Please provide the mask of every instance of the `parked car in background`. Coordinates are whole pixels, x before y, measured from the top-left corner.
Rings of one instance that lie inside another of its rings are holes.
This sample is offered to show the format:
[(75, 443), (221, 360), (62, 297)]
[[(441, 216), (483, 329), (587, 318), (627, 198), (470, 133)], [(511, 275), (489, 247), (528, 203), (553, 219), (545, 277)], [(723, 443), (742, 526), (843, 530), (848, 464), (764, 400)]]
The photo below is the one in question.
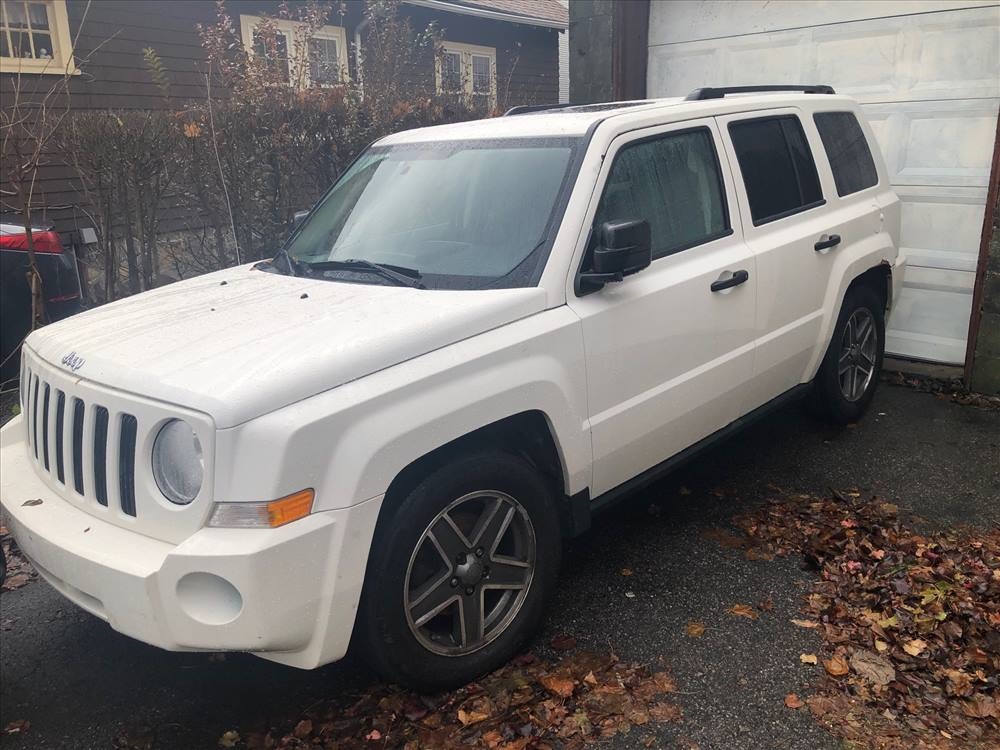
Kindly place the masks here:
[(861, 418), (877, 387), (885, 340), (885, 317), (903, 281), (899, 203), (859, 105), (824, 85), (772, 91), (701, 89), (684, 98), (512, 111), (507, 117), (409, 131), (382, 138), (359, 157), (322, 199), (274, 259), (191, 279), (113, 303), (32, 333), (24, 345), (21, 414), (0, 431), (1, 498), (21, 550), (60, 593), (128, 635), (171, 650), (240, 650), (295, 667), (312, 668), (342, 658), (351, 639), (386, 678), (424, 690), (463, 684), (509, 659), (536, 627), (556, 583), (562, 538), (587, 530), (592, 515), (793, 396), (808, 396), (828, 419), (841, 424)]
[[(0, 224), (0, 363), (0, 382), (17, 376), (19, 362), (17, 350), (31, 329), (31, 294), (27, 279), (28, 263), (27, 238), (23, 224), (4, 222)], [(36, 260), (41, 277), (46, 319), (51, 322), (61, 320), (80, 311), (82, 302), (80, 281), (75, 253), (64, 245), (60, 235), (49, 226), (39, 226), (32, 229)]]

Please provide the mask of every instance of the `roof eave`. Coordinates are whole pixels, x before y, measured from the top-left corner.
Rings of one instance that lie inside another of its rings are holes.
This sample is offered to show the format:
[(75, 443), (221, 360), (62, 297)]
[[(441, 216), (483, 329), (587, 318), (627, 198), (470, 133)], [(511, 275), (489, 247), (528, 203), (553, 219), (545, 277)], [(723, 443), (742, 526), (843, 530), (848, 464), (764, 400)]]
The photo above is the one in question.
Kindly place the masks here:
[(565, 30), (569, 24), (557, 21), (508, 13), (500, 11), (455, 4), (442, 0), (403, 0), (409, 4), (461, 15), (465, 15), (526, 25)]

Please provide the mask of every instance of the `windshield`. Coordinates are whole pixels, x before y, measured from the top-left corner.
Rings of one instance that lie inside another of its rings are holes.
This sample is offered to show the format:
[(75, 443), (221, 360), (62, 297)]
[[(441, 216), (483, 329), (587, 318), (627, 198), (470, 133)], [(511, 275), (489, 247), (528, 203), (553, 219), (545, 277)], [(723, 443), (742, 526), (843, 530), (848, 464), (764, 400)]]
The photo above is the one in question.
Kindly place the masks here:
[(385, 278), (362, 264), (377, 264), (416, 276), (427, 288), (481, 288), (487, 286), (525, 286), (536, 282), (556, 213), (566, 186), (577, 139), (536, 138), (481, 141), (456, 141), (373, 147), (362, 155), (319, 203), (285, 248), (294, 265), (328, 279), (370, 283), (386, 283)]

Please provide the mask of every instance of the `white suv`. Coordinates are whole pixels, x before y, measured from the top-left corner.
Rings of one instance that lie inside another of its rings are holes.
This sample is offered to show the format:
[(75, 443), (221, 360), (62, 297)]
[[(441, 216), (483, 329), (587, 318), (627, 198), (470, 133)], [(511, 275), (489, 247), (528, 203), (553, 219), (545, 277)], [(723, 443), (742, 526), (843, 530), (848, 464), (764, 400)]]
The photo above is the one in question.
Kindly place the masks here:
[(770, 87), (765, 91), (702, 89), (684, 98), (513, 112), (506, 117), (402, 132), (379, 140), (352, 163), (273, 260), (221, 271), (107, 305), (32, 333), (23, 348), (21, 415), (2, 429), (2, 497), (13, 535), (41, 575), (65, 596), (131, 637), (171, 650), (241, 650), (296, 667), (311, 668), (342, 658), (352, 637), (385, 677), (421, 689), (466, 682), (508, 659), (536, 627), (557, 579), (561, 538), (587, 530), (592, 515), (778, 403), (806, 391), (831, 419), (843, 423), (860, 417), (874, 394), (883, 352), (885, 315), (902, 281), (898, 201), (857, 103), (824, 87)]

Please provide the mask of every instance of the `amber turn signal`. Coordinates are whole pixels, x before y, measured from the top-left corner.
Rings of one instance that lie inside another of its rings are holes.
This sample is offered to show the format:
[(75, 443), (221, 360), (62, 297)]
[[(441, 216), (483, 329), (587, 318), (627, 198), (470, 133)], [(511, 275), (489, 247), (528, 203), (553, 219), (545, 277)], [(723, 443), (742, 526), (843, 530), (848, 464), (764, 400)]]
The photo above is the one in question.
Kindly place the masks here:
[(261, 502), (230, 502), (216, 503), (208, 523), (209, 527), (234, 528), (276, 528), (309, 515), (314, 501), (314, 490), (306, 489), (273, 501)]

